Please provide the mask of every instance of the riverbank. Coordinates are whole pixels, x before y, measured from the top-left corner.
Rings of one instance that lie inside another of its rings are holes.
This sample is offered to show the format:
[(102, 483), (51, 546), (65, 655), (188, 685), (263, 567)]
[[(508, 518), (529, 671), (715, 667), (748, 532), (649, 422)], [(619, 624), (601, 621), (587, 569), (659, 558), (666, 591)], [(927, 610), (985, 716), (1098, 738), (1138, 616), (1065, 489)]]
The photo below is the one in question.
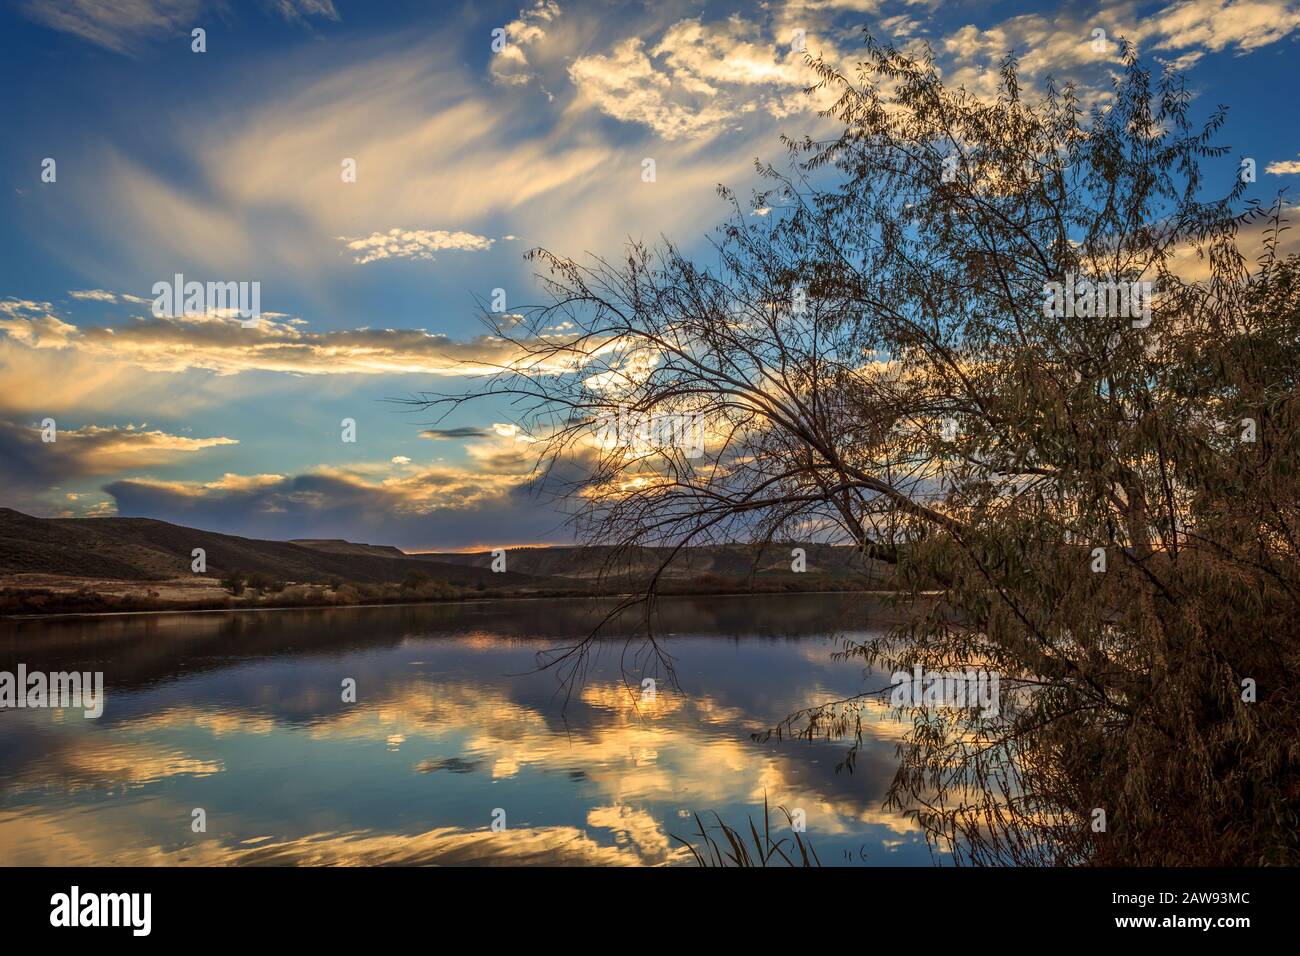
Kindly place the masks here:
[[(39, 574), (0, 576), (0, 618), (26, 619), (60, 615), (87, 615), (370, 606), (437, 603), (458, 603), (495, 599), (615, 597), (638, 592), (632, 581), (610, 581), (599, 587), (588, 581), (575, 581), (573, 587), (545, 587), (457, 588), (438, 581), (411, 585), (354, 583), (291, 583), (264, 590), (248, 589), (235, 597), (214, 578), (198, 577), (153, 581), (120, 580)], [(787, 575), (744, 579), (706, 575), (691, 579), (670, 579), (662, 582), (657, 592), (664, 596), (755, 595), (791, 593), (872, 592), (871, 582), (835, 575)]]

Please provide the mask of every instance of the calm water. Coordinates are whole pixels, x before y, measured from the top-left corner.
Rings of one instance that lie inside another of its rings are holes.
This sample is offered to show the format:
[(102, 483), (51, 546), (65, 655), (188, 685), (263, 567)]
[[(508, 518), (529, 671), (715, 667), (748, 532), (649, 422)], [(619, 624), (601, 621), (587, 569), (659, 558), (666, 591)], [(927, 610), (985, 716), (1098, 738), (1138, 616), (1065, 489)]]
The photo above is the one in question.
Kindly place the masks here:
[[(0, 624), (0, 670), (103, 670), (107, 697), (103, 717), (85, 720), (80, 711), (0, 710), (0, 862), (7, 864), (414, 864), (440, 863), (689, 864), (672, 835), (691, 836), (694, 811), (717, 812), (730, 824), (761, 823), (763, 798), (806, 812), (807, 834), (825, 865), (926, 864), (934, 861), (911, 821), (880, 809), (902, 727), (885, 717), (871, 724), (854, 772), (835, 771), (848, 745), (842, 742), (754, 742), (749, 738), (795, 710), (888, 682), (832, 657), (840, 635), (860, 638), (871, 630), (872, 607), (857, 595), (668, 599), (659, 613), (660, 647), (673, 659), (675, 685), (641, 642), (617, 638), (600, 643), (569, 690), (554, 670), (538, 672), (538, 655), (584, 635), (594, 620), (591, 604), (569, 601), (492, 602), (464, 605), (171, 615)], [(642, 677), (657, 677), (654, 701), (642, 700)], [(356, 680), (357, 703), (342, 702), (344, 678)], [(193, 809), (206, 810), (207, 832), (192, 832)], [(495, 811), (504, 811), (505, 830), (491, 829)]]

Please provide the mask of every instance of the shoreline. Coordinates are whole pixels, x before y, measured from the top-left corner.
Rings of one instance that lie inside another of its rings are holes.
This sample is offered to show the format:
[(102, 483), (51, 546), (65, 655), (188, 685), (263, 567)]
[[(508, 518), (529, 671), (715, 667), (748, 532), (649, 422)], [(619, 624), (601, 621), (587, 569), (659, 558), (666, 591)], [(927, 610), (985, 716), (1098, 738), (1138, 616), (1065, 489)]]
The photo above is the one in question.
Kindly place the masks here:
[[(71, 618), (99, 618), (172, 615), (247, 613), (308, 610), (313, 611), (434, 606), (458, 606), (507, 602), (550, 601), (580, 599), (613, 600), (637, 596), (631, 592), (615, 594), (572, 594), (460, 598), (437, 600), (335, 604), (293, 604), (241, 607), (169, 608), (114, 611), (63, 611), (36, 613), (0, 615), (0, 622), (24, 623)], [(657, 598), (718, 598), (833, 595), (887, 596), (900, 593), (894, 590), (868, 589), (830, 589), (798, 591), (733, 591), (662, 593)], [(940, 593), (927, 591), (920, 594), (927, 596)]]

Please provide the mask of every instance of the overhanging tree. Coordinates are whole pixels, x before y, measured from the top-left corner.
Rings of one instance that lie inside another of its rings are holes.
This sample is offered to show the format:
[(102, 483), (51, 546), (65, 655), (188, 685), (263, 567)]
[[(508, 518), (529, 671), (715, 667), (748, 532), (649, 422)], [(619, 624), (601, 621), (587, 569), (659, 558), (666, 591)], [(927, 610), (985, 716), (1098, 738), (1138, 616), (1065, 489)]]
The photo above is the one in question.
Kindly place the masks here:
[[(707, 268), (671, 246), (631, 245), (621, 261), (573, 260), (536, 250), (549, 298), (514, 328), (497, 327), (525, 356), (475, 393), (512, 396), (546, 473), (579, 471), (567, 490), (584, 540), (626, 547), (817, 537), (853, 540), (870, 559), (891, 562), (909, 622), (846, 652), (885, 670), (984, 668), (1003, 674), (1001, 713), (918, 707), (888, 801), (916, 816), (935, 845), (975, 863), (1294, 863), (1299, 859), (1300, 725), (1297, 528), (1297, 372), (1300, 356), (1300, 264), (1277, 253), (1285, 206), (1259, 207), (1235, 174), (1213, 199), (1202, 168), (1228, 152), (1215, 143), (1226, 109), (1193, 126), (1188, 93), (1176, 73), (1153, 80), (1131, 48), (1106, 103), (1085, 111), (1073, 86), (1023, 96), (1014, 60), (1006, 61), (993, 102), (944, 85), (931, 60), (868, 41), (858, 74), (849, 78), (814, 60), (840, 132), (828, 140), (787, 141), (789, 168), (758, 167), (771, 185), (752, 199), (771, 215), (749, 217), (735, 195)], [(883, 706), (875, 687), (792, 716), (774, 734), (857, 736), (847, 762)], [(1089, 307), (1058, 315), (1043, 306), (1052, 283), (1153, 288), (1149, 318)], [(679, 417), (704, 423), (703, 457), (669, 441), (626, 441), (609, 423)], [(1264, 253), (1251, 264), (1238, 248), (1243, 227), (1261, 232)], [(425, 395), (431, 405), (466, 399)]]

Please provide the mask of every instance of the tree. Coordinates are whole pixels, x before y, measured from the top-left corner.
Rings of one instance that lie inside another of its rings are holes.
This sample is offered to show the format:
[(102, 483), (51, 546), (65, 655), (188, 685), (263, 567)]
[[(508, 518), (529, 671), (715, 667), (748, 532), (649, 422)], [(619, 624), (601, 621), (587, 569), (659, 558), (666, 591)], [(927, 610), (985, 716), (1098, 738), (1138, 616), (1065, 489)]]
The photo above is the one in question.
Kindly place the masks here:
[(245, 576), (243, 572), (238, 570), (233, 570), (220, 580), (220, 586), (228, 591), (234, 596), (239, 596), (243, 594), (245, 589)]
[[(540, 475), (565, 478), (580, 536), (594, 543), (683, 547), (722, 540), (849, 539), (870, 558), (892, 563), (910, 622), (848, 652), (889, 673), (980, 669), (1001, 675), (999, 713), (931, 704), (916, 707), (888, 802), (915, 815), (935, 846), (973, 863), (1236, 864), (1300, 862), (1300, 695), (1297, 384), (1300, 355), (1300, 261), (1278, 255), (1284, 205), (1262, 209), (1236, 175), (1210, 200), (1203, 166), (1228, 152), (1214, 141), (1227, 116), (1221, 108), (1194, 128), (1182, 78), (1168, 71), (1154, 83), (1130, 46), (1106, 106), (1085, 111), (1072, 85), (1023, 96), (1014, 58), (1005, 61), (995, 101), (944, 86), (928, 54), (904, 54), (867, 38), (864, 63), (852, 79), (814, 60), (840, 132), (828, 140), (785, 141), (790, 169), (759, 165), (770, 185), (751, 200), (772, 214), (749, 218), (734, 193), (708, 269), (671, 246), (631, 245), (617, 264), (534, 251), (549, 298), (514, 329), (494, 328), (526, 355), (475, 391), (520, 401), (523, 430), (538, 441)], [(795, 714), (772, 734), (855, 736), (846, 765), (892, 686)], [(1239, 248), (1242, 227), (1262, 229), (1264, 254), (1251, 266)], [(705, 454), (680, 440), (682, 419), (703, 428)], [(468, 397), (425, 395), (422, 402), (450, 408)]]
[(284, 582), (265, 572), (254, 572), (247, 576), (246, 583), (249, 588), (266, 593), (278, 593), (284, 589)]

